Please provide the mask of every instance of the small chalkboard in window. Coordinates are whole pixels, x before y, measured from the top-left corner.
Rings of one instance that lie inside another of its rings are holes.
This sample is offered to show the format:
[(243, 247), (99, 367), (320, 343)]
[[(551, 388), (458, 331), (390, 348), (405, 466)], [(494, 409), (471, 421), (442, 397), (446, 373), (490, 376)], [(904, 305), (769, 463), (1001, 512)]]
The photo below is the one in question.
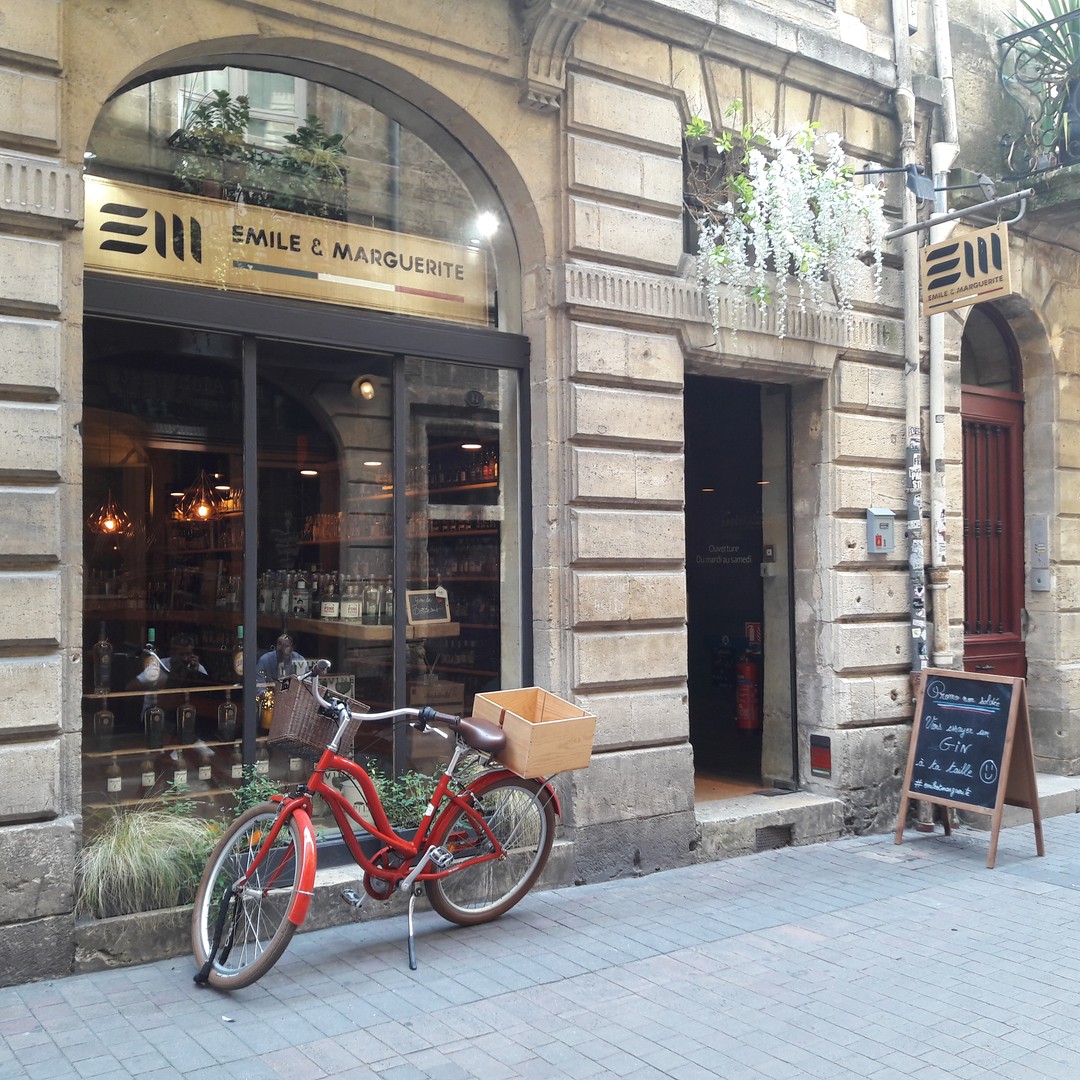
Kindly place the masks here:
[[(992, 815), (991, 838), (988, 867), (994, 866), (1003, 807), (1007, 804), (1026, 808), (1032, 811), (1038, 855), (1044, 855), (1042, 831), (1025, 683), (1024, 679), (929, 668), (922, 673), (895, 840), (901, 844), (909, 800), (918, 799), (942, 806)], [(944, 830), (951, 831), (946, 813)]]
[(411, 625), (434, 623), (447, 623), (451, 621), (447, 593), (443, 587), (432, 590), (406, 590), (406, 601), (407, 621)]

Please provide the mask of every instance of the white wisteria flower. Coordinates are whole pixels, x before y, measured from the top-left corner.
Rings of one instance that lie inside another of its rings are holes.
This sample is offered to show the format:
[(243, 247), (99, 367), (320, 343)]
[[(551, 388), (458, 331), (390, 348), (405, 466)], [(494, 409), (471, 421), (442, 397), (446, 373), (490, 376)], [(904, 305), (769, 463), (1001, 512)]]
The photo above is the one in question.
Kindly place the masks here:
[[(725, 283), (746, 289), (761, 308), (774, 307), (779, 337), (787, 332), (788, 293), (782, 282), (774, 290), (769, 287), (769, 274), (794, 276), (798, 284), (798, 310), (823, 303), (825, 284), (829, 281), (840, 313), (850, 318), (859, 281), (860, 258), (868, 249), (873, 256), (875, 297), (880, 295), (884, 238), (886, 227), (881, 189), (875, 184), (859, 182), (845, 158), (839, 134), (820, 132), (817, 124), (809, 123), (781, 136), (743, 128), (744, 155), (725, 180), (728, 189), (721, 200), (696, 197), (694, 215), (699, 235), (698, 270), (710, 304), (714, 325), (719, 333), (718, 287)], [(726, 134), (715, 139), (720, 152), (732, 154), (732, 138)], [(701, 120), (687, 127), (688, 134), (701, 134)]]

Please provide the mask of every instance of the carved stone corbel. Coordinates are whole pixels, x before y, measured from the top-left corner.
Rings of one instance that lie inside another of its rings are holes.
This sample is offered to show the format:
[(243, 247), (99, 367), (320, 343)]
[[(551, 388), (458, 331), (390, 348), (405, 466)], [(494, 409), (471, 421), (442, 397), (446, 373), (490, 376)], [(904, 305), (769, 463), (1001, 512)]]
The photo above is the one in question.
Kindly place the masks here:
[(524, 106), (543, 112), (555, 112), (560, 108), (565, 84), (565, 66), (575, 35), (598, 5), (599, 0), (517, 0), (516, 5), (522, 25), (527, 61), (520, 100)]

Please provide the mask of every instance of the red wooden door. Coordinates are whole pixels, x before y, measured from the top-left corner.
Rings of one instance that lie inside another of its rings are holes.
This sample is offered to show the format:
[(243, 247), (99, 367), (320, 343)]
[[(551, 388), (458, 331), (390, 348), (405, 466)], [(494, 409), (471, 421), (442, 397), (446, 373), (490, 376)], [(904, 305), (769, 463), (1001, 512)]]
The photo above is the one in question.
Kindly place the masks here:
[(964, 497), (963, 501), (965, 633), (965, 669), (1013, 677), (1026, 677), (1026, 654), (1021, 634), (1024, 597), (1023, 498), (1023, 400), (1020, 394), (964, 387), (962, 394)]

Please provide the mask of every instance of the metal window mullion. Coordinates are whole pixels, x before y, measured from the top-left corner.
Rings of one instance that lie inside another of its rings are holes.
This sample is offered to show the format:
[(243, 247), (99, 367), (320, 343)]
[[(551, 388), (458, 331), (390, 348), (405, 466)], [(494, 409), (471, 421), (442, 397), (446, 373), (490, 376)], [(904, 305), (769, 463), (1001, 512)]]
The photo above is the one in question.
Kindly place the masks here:
[[(405, 357), (399, 354), (394, 357), (392, 369), (392, 441), (393, 487), (392, 511), (394, 600), (392, 647), (392, 695), (395, 707), (406, 705), (406, 615), (405, 592), (407, 585), (408, 541), (406, 526), (409, 494), (407, 490), (407, 429), (406, 364)], [(395, 724), (393, 731), (393, 770), (396, 775), (403, 769), (408, 756), (409, 727), (405, 724)]]
[(242, 473), (244, 489), (243, 508), (243, 600), (242, 607), (245, 631), (243, 654), (243, 758), (245, 765), (253, 765), (256, 758), (256, 739), (260, 717), (256, 702), (256, 669), (258, 654), (257, 638), (258, 476), (257, 385), (257, 346), (255, 337), (245, 336), (243, 340), (242, 361)]

